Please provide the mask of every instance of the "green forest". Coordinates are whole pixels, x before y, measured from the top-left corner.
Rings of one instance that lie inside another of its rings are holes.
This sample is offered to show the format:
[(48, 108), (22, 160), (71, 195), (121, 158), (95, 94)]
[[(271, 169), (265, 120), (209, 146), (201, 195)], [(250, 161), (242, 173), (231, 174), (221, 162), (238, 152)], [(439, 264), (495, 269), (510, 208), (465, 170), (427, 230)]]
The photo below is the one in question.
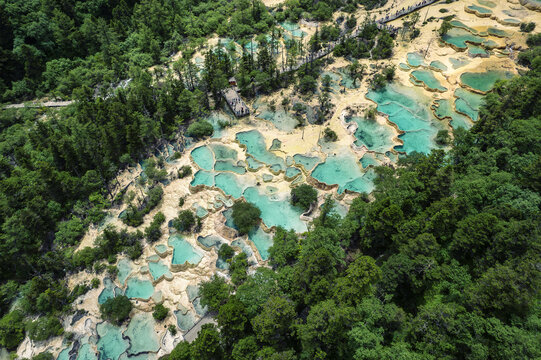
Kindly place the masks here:
[[(470, 131), (456, 131), (452, 151), (411, 155), (401, 160), (397, 169), (379, 167), (374, 202), (361, 195), (354, 202), (343, 220), (334, 213), (332, 201), (326, 201), (310, 232), (300, 237), (293, 232), (277, 231), (270, 252), (271, 269), (261, 268), (253, 275), (247, 276), (244, 269), (235, 266), (238, 281), (230, 285), (218, 276), (201, 286), (202, 300), (216, 316), (217, 325), (204, 325), (198, 338), (192, 343), (179, 343), (168, 360), (223, 359), (535, 359), (541, 357), (540, 255), (541, 153), (539, 138), (541, 131), (541, 59), (538, 46), (522, 54), (521, 60), (530, 64), (531, 70), (523, 76), (500, 84), (487, 98), (480, 119)], [(538, 36), (529, 40), (533, 46)]]
[[(343, 218), (329, 196), (307, 233), (299, 234), (278, 227), (269, 252), (269, 266), (250, 273), (245, 255), (222, 245), (219, 255), (230, 265), (231, 282), (216, 275), (200, 286), (201, 300), (217, 323), (204, 325), (195, 342), (180, 342), (166, 360), (421, 359), (540, 359), (541, 351), (541, 34), (528, 36), (528, 48), (518, 55), (518, 63), (530, 69), (521, 76), (498, 82), (480, 110), (480, 118), (470, 130), (455, 129), (450, 149), (402, 156), (395, 167), (377, 167), (374, 193), (358, 195)], [(338, 9), (351, 14), (361, 5), (370, 10), (386, 3), (375, 0), (288, 1), (271, 10), (258, 0), (88, 0), (0, 0), (0, 102), (8, 104), (42, 98), (75, 100), (73, 105), (58, 109), (30, 108), (0, 110), (0, 259), (0, 347), (14, 352), (26, 336), (36, 343), (65, 333), (60, 318), (74, 312), (74, 300), (100, 284), (99, 279), (67, 289), (67, 276), (82, 271), (115, 275), (117, 255), (124, 253), (133, 261), (143, 254), (143, 238), (151, 244), (160, 238), (165, 216), (159, 211), (147, 228), (135, 231), (105, 227), (94, 247), (74, 252), (88, 228), (103, 223), (107, 210), (126, 201), (127, 194), (118, 190), (120, 172), (150, 157), (158, 147), (185, 136), (194, 141), (212, 135), (214, 128), (203, 118), (223, 105), (221, 91), (228, 86), (228, 77), (236, 76), (241, 95), (249, 99), (293, 86), (301, 95), (317, 95), (321, 113), (317, 124), (323, 123), (330, 110), (328, 76), (320, 80), (322, 60), (311, 61), (294, 72), (279, 71), (281, 67), (293, 67), (299, 57), (313, 55), (330, 43), (342, 39), (340, 26), (332, 23), (318, 29), (309, 43), (289, 41), (281, 64), (274, 56), (280, 23), (302, 19), (328, 21)], [(332, 54), (352, 60), (353, 83), (362, 78), (364, 69), (354, 59), (388, 59), (395, 43), (389, 32), (366, 20), (358, 37), (339, 42)], [(130, 203), (122, 223), (136, 228), (162, 200), (164, 183), (167, 177), (163, 159), (148, 162), (142, 182), (146, 189), (141, 204)], [(246, 44), (256, 37), (260, 47), (257, 56), (245, 49), (241, 55), (221, 43), (207, 52), (199, 74), (192, 56), (213, 33)], [(133, 305), (124, 296), (100, 306), (104, 318), (119, 324), (128, 318)], [(307, 211), (317, 198), (317, 191), (303, 184), (292, 191), (292, 203)], [(171, 221), (178, 231), (195, 231), (202, 226), (190, 210)], [(379, 75), (382, 88), (394, 78), (394, 68), (386, 67)], [(248, 203), (235, 203), (235, 207), (259, 216), (261, 211)], [(357, 25), (353, 17), (341, 19), (347, 32)], [(155, 308), (155, 320), (164, 320), (169, 309)], [(249, 233), (258, 219), (240, 219), (248, 223), (241, 233)], [(174, 177), (183, 178), (193, 175), (188, 165)], [(170, 57), (180, 51), (183, 56), (170, 64)], [(117, 86), (129, 78), (129, 86)], [(157, 64), (155, 73), (146, 69)]]
[(93, 87), (118, 84), (122, 80), (132, 78), (134, 69), (147, 68), (156, 64), (162, 64), (181, 49), (188, 54), (204, 42), (207, 36), (215, 34), (248, 43), (251, 36), (277, 32), (276, 24), (287, 20), (296, 21), (301, 17), (318, 20), (329, 20), (336, 9), (344, 7), (346, 11), (354, 11), (359, 3), (369, 7), (380, 5), (385, 1), (367, 0), (338, 0), (319, 2), (289, 0), (271, 13), (259, 0), (210, 1), (188, 0), (177, 1), (163, 0), (92, 0), (88, 1), (66, 0), (0, 0), (0, 11), (0, 101), (23, 101), (46, 95), (52, 95), (59, 98), (71, 98), (73, 90), (83, 86)]

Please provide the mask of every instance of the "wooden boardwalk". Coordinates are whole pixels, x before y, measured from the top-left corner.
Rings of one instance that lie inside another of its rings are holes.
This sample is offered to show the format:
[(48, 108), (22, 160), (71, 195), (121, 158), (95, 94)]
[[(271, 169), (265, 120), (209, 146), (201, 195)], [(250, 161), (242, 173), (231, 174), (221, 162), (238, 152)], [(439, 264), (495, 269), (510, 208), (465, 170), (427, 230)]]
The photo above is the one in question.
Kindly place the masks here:
[(438, 0), (424, 0), (414, 5), (407, 8), (403, 8), (395, 13), (391, 15), (388, 15), (384, 18), (377, 20), (376, 22), (383, 24), (390, 22), (417, 10), (418, 10), (426, 6), (432, 5), (434, 3), (440, 1)]
[[(422, 8), (433, 4), (440, 0), (424, 0), (412, 6), (402, 9), (397, 12), (375, 21), (378, 28), (387, 30), (392, 33), (396, 33), (399, 29), (391, 25), (387, 25), (387, 23), (409, 14)], [(304, 65), (308, 63), (326, 56), (331, 53), (334, 49), (341, 41), (341, 40), (329, 42), (324, 48), (313, 54), (304, 56), (297, 64), (289, 68), (284, 68), (280, 69), (280, 73), (283, 73), (297, 70)], [(346, 39), (348, 38), (357, 37), (361, 31), (360, 27), (356, 26), (350, 35), (346, 34), (342, 37)]]
[[(392, 33), (396, 33), (399, 29), (386, 23), (388, 23), (422, 8), (434, 4), (440, 0), (424, 0), (416, 4), (400, 10), (392, 14), (376, 20), (375, 22), (379, 29), (385, 29)], [(232, 87), (222, 91), (222, 93), (228, 105), (237, 118), (249, 115), (250, 111), (248, 107), (235, 89)], [(288, 68), (286, 67), (279, 70), (280, 73), (295, 71), (304, 65), (313, 61), (324, 57), (331, 53), (334, 49), (341, 41), (330, 42), (323, 48), (317, 52), (303, 57), (294, 65)], [(29, 108), (52, 107), (66, 107), (75, 101), (50, 101), (42, 103), (25, 103), (5, 105), (3, 109), (31, 107)], [(357, 37), (361, 31), (359, 27), (355, 27), (350, 35), (344, 34), (341, 38), (346, 38)], [(126, 82), (123, 87), (127, 86)]]
[(222, 91), (222, 94), (228, 105), (236, 117), (241, 117), (249, 115), (250, 111), (248, 107), (242, 99), (237, 91), (231, 87)]
[(51, 101), (40, 103), (34, 102), (28, 103), (10, 104), (3, 107), (4, 109), (21, 108), (31, 108), (52, 107), (64, 107), (69, 105), (73, 103), (75, 101), (69, 100), (71, 101)]
[(202, 326), (206, 324), (212, 323), (216, 325), (217, 325), (217, 323), (215, 319), (209, 315), (205, 315), (204, 317), (200, 319), (197, 323), (195, 323), (193, 327), (187, 331), (184, 335), (184, 340), (190, 343), (194, 341), (197, 337)]

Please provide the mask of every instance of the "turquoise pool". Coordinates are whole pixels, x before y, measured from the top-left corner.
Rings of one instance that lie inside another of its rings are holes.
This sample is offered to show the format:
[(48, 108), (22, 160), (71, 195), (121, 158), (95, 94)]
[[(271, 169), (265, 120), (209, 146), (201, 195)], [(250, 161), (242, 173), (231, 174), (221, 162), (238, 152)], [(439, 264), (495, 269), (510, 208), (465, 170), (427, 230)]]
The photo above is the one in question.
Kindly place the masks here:
[(129, 298), (136, 298), (148, 300), (154, 292), (154, 288), (151, 281), (133, 277), (132, 277), (127, 280), (126, 296)]
[(316, 156), (310, 156), (299, 154), (294, 154), (293, 158), (296, 164), (301, 166), (306, 170), (304, 171), (310, 172), (317, 164), (321, 162), (320, 158)]
[(374, 120), (369, 120), (355, 116), (345, 120), (348, 122), (354, 122), (358, 125), (354, 135), (356, 139), (354, 144), (359, 147), (364, 146), (369, 150), (383, 153), (386, 151), (391, 149), (393, 145), (392, 136), (393, 138), (393, 131), (387, 126), (382, 125)]
[(168, 266), (164, 264), (160, 261), (156, 262), (149, 262), (148, 264), (149, 270), (154, 280), (157, 280), (163, 276), (170, 279), (172, 278), (172, 275), (170, 271)]
[(290, 179), (290, 180), (301, 174), (301, 170), (295, 167), (288, 167), (285, 172), (285, 174), (286, 178)]
[(371, 153), (365, 153), (361, 159), (360, 158), (360, 162), (363, 168), (367, 168), (370, 166), (376, 166), (380, 165), (380, 164), (376, 157)]
[(113, 282), (107, 277), (105, 277), (103, 281), (104, 285), (104, 288), (98, 297), (98, 303), (101, 304), (105, 303), (109, 298), (112, 298), (116, 296), (120, 293), (121, 293), (121, 289), (115, 286)]
[(426, 65), (424, 61), (424, 56), (421, 54), (417, 52), (412, 52), (407, 54), (407, 61), (409, 65), (413, 67), (417, 67)]
[(466, 65), (470, 63), (470, 62), (471, 61), (466, 58), (449, 58), (449, 60), (451, 63), (454, 69), (457, 69)]
[(464, 29), (455, 27), (450, 29), (447, 33), (442, 36), (442, 40), (447, 43), (455, 46), (460, 49), (467, 49), (467, 43), (470, 43), (479, 45), (483, 43), (485, 39), (477, 35), (471, 33)]
[(248, 187), (244, 192), (244, 196), (248, 202), (250, 202), (257, 206), (261, 211), (261, 218), (267, 227), (277, 226), (281, 226), (287, 229), (292, 229), (298, 232), (303, 232), (307, 230), (306, 224), (300, 220), (301, 211), (290, 204), (289, 199), (274, 201), (265, 195), (260, 193), (256, 187)]
[(318, 165), (312, 173), (311, 176), (321, 182), (330, 185), (338, 184), (338, 193), (341, 193), (345, 190), (362, 193), (363, 192), (370, 193), (374, 187), (372, 178), (365, 173), (362, 172), (359, 166), (358, 160), (350, 153), (343, 153), (343, 154), (328, 156), (325, 162)]
[(272, 122), (277, 129), (288, 132), (294, 130), (299, 124), (299, 122), (294, 116), (282, 109), (279, 109), (275, 111), (268, 110), (264, 110), (258, 117), (266, 120)]
[(179, 310), (174, 312), (177, 318), (177, 326), (183, 331), (187, 331), (192, 328), (195, 324), (196, 320), (195, 316), (189, 311), (185, 313)]
[(154, 328), (155, 322), (151, 313), (141, 313), (134, 316), (131, 320), (125, 334), (130, 340), (130, 345), (128, 349), (128, 355), (134, 355), (147, 352), (157, 352), (160, 347), (160, 340)]
[(202, 185), (210, 187), (214, 186), (214, 174), (215, 173), (202, 170), (200, 170), (195, 173), (194, 178), (189, 185), (194, 186)]
[(129, 341), (122, 336), (122, 330), (118, 327), (106, 322), (97, 324), (97, 332), (99, 336), (97, 347), (99, 354), (100, 359), (110, 359), (117, 360), (121, 354), (125, 352), (129, 345)]
[(448, 70), (447, 66), (445, 64), (438, 60), (437, 60), (430, 62), (430, 67), (435, 69), (438, 71), (442, 71), (444, 72)]
[(513, 77), (513, 73), (506, 71), (502, 71), (490, 70), (486, 72), (477, 73), (467, 72), (461, 74), (460, 79), (461, 83), (470, 87), (475, 90), (486, 92), (490, 91), (498, 80), (504, 80), (509, 79)]
[(238, 154), (236, 150), (229, 147), (225, 145), (216, 143), (211, 143), (209, 146), (212, 150), (214, 154), (216, 160), (237, 160), (238, 158)]
[(252, 231), (248, 234), (249, 240), (253, 242), (257, 249), (263, 261), (267, 260), (269, 256), (268, 249), (272, 246), (273, 242), (273, 237), (271, 234), (267, 233), (259, 227), (257, 229)]
[(173, 251), (172, 264), (177, 265), (187, 264), (186, 263), (195, 265), (199, 263), (202, 259), (202, 255), (188, 242), (179, 235), (175, 234), (170, 237), (168, 241), (169, 245), (173, 247)]
[(436, 78), (431, 70), (413, 70), (411, 75), (415, 80), (423, 83), (429, 90), (434, 91), (438, 91), (443, 92), (447, 90)]
[(482, 15), (488, 15), (492, 14), (492, 10), (489, 9), (481, 6), (474, 5), (470, 5), (466, 7), (468, 9)]
[(400, 146), (396, 146), (395, 149), (408, 153), (415, 151), (424, 153), (428, 153), (433, 148), (438, 147), (434, 140), (435, 136), (439, 130), (445, 128), (434, 116), (430, 109), (431, 99), (419, 91), (395, 84), (391, 84), (378, 91), (370, 91), (366, 96), (378, 105), (378, 111), (382, 112), (388, 115), (389, 120), (397, 125), (399, 129), (405, 132), (398, 137), (405, 143)]
[(285, 163), (283, 159), (268, 151), (266, 147), (264, 137), (256, 130), (251, 130), (244, 132), (240, 132), (236, 134), (236, 139), (242, 144), (246, 146), (246, 152), (257, 160), (271, 166), (275, 165), (279, 166), (282, 170), (285, 168)]
[(214, 163), (214, 159), (212, 151), (206, 146), (201, 146), (191, 151), (191, 155), (194, 161), (201, 169), (208, 170), (212, 170)]
[(476, 121), (479, 115), (478, 113), (481, 106), (483, 102), (484, 96), (476, 93), (474, 93), (462, 88), (457, 88), (454, 93), (455, 99), (455, 108), (458, 112), (468, 116), (471, 120)]
[(231, 173), (220, 173), (215, 176), (214, 180), (215, 186), (223, 190), (225, 194), (233, 197), (237, 199), (241, 197), (244, 190), (244, 187), (241, 185), (239, 177)]
[(127, 278), (132, 272), (134, 268), (131, 261), (126, 258), (120, 259), (117, 265), (118, 271), (117, 276), (118, 280), (122, 287), (124, 285)]
[(435, 114), (438, 118), (442, 119), (447, 118), (451, 119), (450, 123), (454, 129), (459, 128), (469, 129), (473, 124), (469, 118), (465, 116), (454, 111), (452, 107), (452, 102), (447, 99), (438, 99), (440, 100), (435, 100), (433, 108)]
[(231, 160), (219, 160), (215, 162), (214, 169), (217, 171), (228, 171), (236, 173), (240, 175), (242, 175), (246, 173), (246, 168), (235, 163)]

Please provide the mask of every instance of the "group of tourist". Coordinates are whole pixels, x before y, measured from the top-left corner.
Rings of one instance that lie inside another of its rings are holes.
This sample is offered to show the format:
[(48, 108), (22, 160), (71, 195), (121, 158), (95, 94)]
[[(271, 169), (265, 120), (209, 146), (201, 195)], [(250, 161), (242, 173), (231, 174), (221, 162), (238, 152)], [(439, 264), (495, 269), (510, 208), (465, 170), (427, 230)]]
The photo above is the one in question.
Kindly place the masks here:
[(234, 98), (229, 102), (230, 106), (236, 115), (237, 116), (243, 116), (248, 114), (249, 110), (242, 100), (239, 98)]
[(393, 20), (403, 15), (416, 10), (427, 5), (429, 5), (439, 0), (423, 0), (423, 1), (411, 6), (407, 7), (408, 8), (403, 8), (392, 15), (388, 15), (383, 19), (378, 20), (377, 22), (381, 23), (385, 23)]

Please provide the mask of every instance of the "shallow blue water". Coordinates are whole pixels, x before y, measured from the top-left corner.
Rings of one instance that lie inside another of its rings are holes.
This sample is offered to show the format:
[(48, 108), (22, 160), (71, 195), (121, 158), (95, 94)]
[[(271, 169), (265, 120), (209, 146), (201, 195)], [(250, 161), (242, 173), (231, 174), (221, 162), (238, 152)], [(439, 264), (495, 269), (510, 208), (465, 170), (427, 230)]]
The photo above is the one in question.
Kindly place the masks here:
[(154, 292), (154, 288), (151, 281), (138, 278), (130, 277), (127, 282), (126, 295), (129, 299), (130, 298), (151, 299), (150, 298)]
[(267, 233), (259, 227), (255, 230), (252, 230), (248, 235), (249, 239), (254, 243), (263, 261), (267, 260), (269, 256), (268, 249), (272, 246), (273, 242), (273, 237), (271, 234)]
[(132, 318), (126, 331), (125, 334), (130, 340), (130, 346), (127, 353), (131, 355), (146, 352), (157, 352), (160, 347), (160, 340), (154, 328), (155, 324), (152, 314), (148, 313), (139, 313)]
[(268, 151), (265, 142), (264, 137), (256, 130), (251, 130), (244, 132), (240, 132), (236, 134), (236, 139), (242, 144), (246, 146), (246, 152), (257, 160), (271, 166), (275, 165), (279, 166), (282, 170), (285, 168), (285, 163), (283, 159)]
[(433, 141), (438, 130), (443, 129), (444, 125), (435, 118), (430, 109), (431, 99), (422, 93), (406, 87), (392, 84), (379, 91), (370, 91), (366, 97), (377, 103), (379, 111), (387, 114), (390, 121), (395, 123), (405, 133), (398, 137), (403, 140), (404, 144), (400, 146), (395, 147), (395, 149), (409, 153), (413, 151), (428, 153), (433, 148), (439, 147)]
[(273, 201), (267, 196), (260, 193), (258, 189), (254, 187), (248, 187), (244, 192), (244, 196), (248, 202), (250, 202), (257, 206), (261, 211), (261, 218), (267, 227), (277, 226), (281, 226), (287, 229), (292, 229), (298, 232), (303, 232), (307, 230), (306, 224), (300, 220), (301, 211), (297, 208), (291, 205), (288, 199), (283, 200)]
[(213, 168), (214, 160), (212, 151), (206, 146), (202, 146), (192, 150), (191, 155), (196, 164), (202, 169), (207, 170), (212, 170)]
[(236, 175), (229, 173), (220, 173), (215, 176), (214, 180), (215, 186), (223, 190), (225, 194), (233, 197), (237, 199), (241, 197), (244, 190), (243, 186), (240, 183), (239, 179)]
[(202, 258), (202, 255), (188, 242), (179, 235), (175, 234), (170, 237), (168, 241), (170, 246), (174, 247), (172, 260), (172, 264), (183, 264), (187, 263), (197, 265)]
[(357, 140), (354, 142), (356, 146), (364, 146), (369, 150), (383, 153), (391, 149), (393, 145), (392, 136), (393, 138), (393, 132), (388, 126), (383, 126), (374, 120), (369, 120), (355, 116), (346, 120), (349, 122), (354, 122), (358, 125), (354, 135)]
[(109, 323), (105, 322), (97, 325), (97, 330), (99, 337), (97, 345), (98, 350), (100, 359), (108, 359), (117, 360), (121, 354), (125, 352), (129, 345), (129, 341), (123, 338), (122, 333), (122, 329)]

